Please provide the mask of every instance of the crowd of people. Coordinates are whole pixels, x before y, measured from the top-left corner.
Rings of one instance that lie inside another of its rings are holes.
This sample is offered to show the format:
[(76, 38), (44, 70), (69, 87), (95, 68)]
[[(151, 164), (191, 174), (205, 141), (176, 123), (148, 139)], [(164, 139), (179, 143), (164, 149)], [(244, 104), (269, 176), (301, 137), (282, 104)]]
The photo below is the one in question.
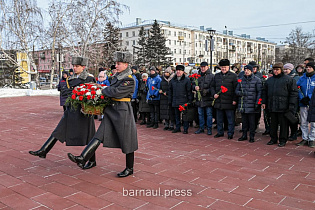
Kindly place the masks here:
[[(80, 146), (87, 145), (79, 156), (68, 153), (69, 159), (83, 169), (89, 169), (96, 166), (95, 151), (102, 143), (104, 147), (115, 148), (120, 148), (126, 156), (126, 169), (116, 175), (120, 177), (126, 177), (133, 174), (134, 158), (134, 153), (138, 148), (136, 122), (148, 128), (158, 129), (160, 123), (164, 123), (164, 132), (170, 131), (174, 133), (182, 132), (187, 135), (190, 127), (195, 127), (194, 134), (199, 135), (213, 135), (213, 128), (216, 123), (216, 133), (213, 138), (223, 137), (226, 129), (228, 139), (233, 139), (236, 125), (242, 124), (241, 130), (242, 134), (238, 141), (244, 141), (255, 142), (256, 131), (263, 115), (265, 131), (261, 135), (270, 135), (270, 140), (266, 145), (272, 145), (276, 144), (280, 147), (284, 147), (288, 141), (295, 141), (301, 134), (302, 140), (295, 145), (314, 147), (315, 133), (315, 64), (313, 58), (306, 58), (302, 64), (295, 67), (290, 63), (275, 63), (270, 70), (259, 72), (259, 66), (253, 60), (244, 66), (237, 64), (231, 65), (229, 59), (222, 59), (212, 72), (207, 62), (202, 62), (199, 68), (189, 71), (182, 65), (164, 68), (158, 66), (144, 67), (130, 66), (132, 55), (127, 52), (115, 52), (115, 63), (109, 71), (101, 68), (97, 80), (85, 70), (87, 63), (87, 58), (73, 57), (72, 62), (74, 70), (68, 73), (64, 72), (58, 87), (60, 91), (60, 104), (64, 109), (64, 113), (59, 123), (52, 133), (39, 150), (28, 152), (32, 155), (44, 158), (53, 147), (58, 140), (68, 146)], [(104, 115), (99, 118), (102, 122), (96, 131), (93, 117), (83, 115), (79, 109), (74, 110), (65, 101), (71, 94), (73, 89), (79, 85), (88, 82), (97, 83), (103, 86), (101, 93), (112, 99), (112, 104), (104, 109)]]
[[(256, 62), (252, 61), (243, 67), (238, 63), (231, 65), (229, 59), (222, 59), (212, 72), (207, 62), (202, 62), (199, 68), (187, 71), (183, 65), (163, 68), (154, 66), (148, 68), (131, 66), (133, 76), (137, 83), (135, 92), (131, 98), (135, 121), (149, 128), (155, 129), (164, 124), (163, 130), (174, 133), (181, 132), (186, 135), (191, 127), (198, 128), (193, 131), (196, 135), (204, 133), (208, 135), (213, 135), (213, 125), (216, 125), (216, 132), (214, 138), (224, 137), (224, 130), (227, 130), (227, 139), (234, 139), (235, 126), (241, 123), (241, 130), (242, 134), (238, 141), (248, 140), (252, 143), (255, 142), (255, 135), (262, 116), (265, 128), (263, 135), (270, 135), (270, 141), (266, 144), (271, 145), (276, 144), (280, 147), (286, 146), (287, 141), (295, 141), (300, 134), (303, 138), (297, 145), (306, 145), (314, 148), (315, 130), (315, 111), (311, 105), (315, 101), (312, 97), (315, 85), (315, 64), (313, 58), (305, 58), (304, 63), (295, 67), (290, 63), (275, 63), (270, 70), (260, 71)], [(107, 76), (113, 73), (108, 71)]]

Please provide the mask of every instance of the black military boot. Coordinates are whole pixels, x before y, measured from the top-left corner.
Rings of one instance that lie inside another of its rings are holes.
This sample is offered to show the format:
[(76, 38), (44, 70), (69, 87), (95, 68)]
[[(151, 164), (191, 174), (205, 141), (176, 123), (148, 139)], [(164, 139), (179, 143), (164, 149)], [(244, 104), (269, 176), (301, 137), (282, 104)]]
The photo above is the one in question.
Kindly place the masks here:
[[(68, 157), (72, 162), (77, 163), (77, 164), (80, 168), (85, 169), (84, 167), (87, 161), (89, 161), (93, 155), (94, 155), (96, 150), (100, 144), (102, 142), (98, 139), (94, 138), (95, 139), (92, 139), (82, 152), (80, 156), (75, 156), (70, 153), (68, 153)], [(96, 161), (95, 164), (96, 166)]]
[(51, 150), (57, 141), (58, 140), (54, 137), (52, 136), (51, 135), (41, 148), (40, 150), (34, 151), (29, 151), (30, 154), (35, 156), (39, 156), (41, 158), (46, 158), (47, 153)]
[(117, 174), (117, 176), (123, 178), (121, 177), (126, 177), (133, 174), (134, 157), (134, 152), (127, 154), (126, 155), (126, 168), (124, 169), (125, 170)]
[(96, 166), (96, 159), (95, 152), (93, 155), (86, 164), (83, 168), (85, 171), (85, 169), (89, 169)]

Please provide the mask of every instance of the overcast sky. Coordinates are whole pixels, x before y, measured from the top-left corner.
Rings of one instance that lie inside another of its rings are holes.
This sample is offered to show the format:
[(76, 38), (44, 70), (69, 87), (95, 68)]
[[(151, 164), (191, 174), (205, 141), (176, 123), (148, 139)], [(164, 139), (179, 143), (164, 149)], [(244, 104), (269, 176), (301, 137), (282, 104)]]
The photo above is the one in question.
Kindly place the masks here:
[[(129, 11), (126, 10), (119, 20), (125, 25), (135, 22), (136, 18), (140, 18), (143, 20), (159, 20), (170, 21), (171, 23), (190, 26), (205, 26), (205, 28), (211, 27), (221, 32), (225, 29), (225, 26), (236, 34), (249, 34), (252, 38), (263, 37), (271, 41), (277, 42), (284, 41), (291, 31), (297, 27), (302, 27), (303, 32), (308, 32), (314, 34), (315, 30), (315, 0), (227, 0), (139, 0), (117, 0), (129, 7)], [(45, 5), (45, 1), (49, 3), (49, 0), (39, 0), (38, 3), (41, 6)]]

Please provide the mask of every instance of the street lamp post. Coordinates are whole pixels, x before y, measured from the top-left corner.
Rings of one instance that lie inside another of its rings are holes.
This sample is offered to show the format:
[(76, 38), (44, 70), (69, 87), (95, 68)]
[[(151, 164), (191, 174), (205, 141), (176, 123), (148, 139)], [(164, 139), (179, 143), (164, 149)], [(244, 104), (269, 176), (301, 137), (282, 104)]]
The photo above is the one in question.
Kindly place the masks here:
[(214, 44), (213, 35), (215, 34), (216, 30), (210, 29), (209, 28), (208, 32), (210, 36), (210, 69), (212, 72), (212, 53), (214, 50)]

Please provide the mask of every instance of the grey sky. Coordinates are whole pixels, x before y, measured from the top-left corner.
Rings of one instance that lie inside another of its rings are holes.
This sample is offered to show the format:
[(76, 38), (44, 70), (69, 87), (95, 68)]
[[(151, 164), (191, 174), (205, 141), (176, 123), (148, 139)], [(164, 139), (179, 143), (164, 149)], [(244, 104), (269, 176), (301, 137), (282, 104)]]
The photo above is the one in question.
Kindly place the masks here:
[[(302, 27), (303, 31), (312, 33), (315, 32), (315, 1), (311, 0), (246, 0), (190, 0), (192, 1), (184, 0), (117, 0), (130, 7), (130, 11), (125, 11), (120, 19), (123, 25), (134, 23), (136, 18), (140, 18), (143, 20), (153, 20), (155, 19), (169, 21), (172, 23), (197, 27), (201, 26), (210, 27), (222, 32), (226, 25), (228, 30), (233, 30), (235, 34), (250, 34), (251, 38), (264, 37), (271, 41), (277, 42), (284, 41), (293, 28)], [(281, 25), (284, 24), (302, 22), (308, 22), (313, 20), (313, 22), (303, 24)], [(37, 2), (40, 6), (45, 4), (49, 0), (41, 0)], [(280, 25), (278, 26), (255, 28), (261, 26), (268, 26), (270, 25)]]

